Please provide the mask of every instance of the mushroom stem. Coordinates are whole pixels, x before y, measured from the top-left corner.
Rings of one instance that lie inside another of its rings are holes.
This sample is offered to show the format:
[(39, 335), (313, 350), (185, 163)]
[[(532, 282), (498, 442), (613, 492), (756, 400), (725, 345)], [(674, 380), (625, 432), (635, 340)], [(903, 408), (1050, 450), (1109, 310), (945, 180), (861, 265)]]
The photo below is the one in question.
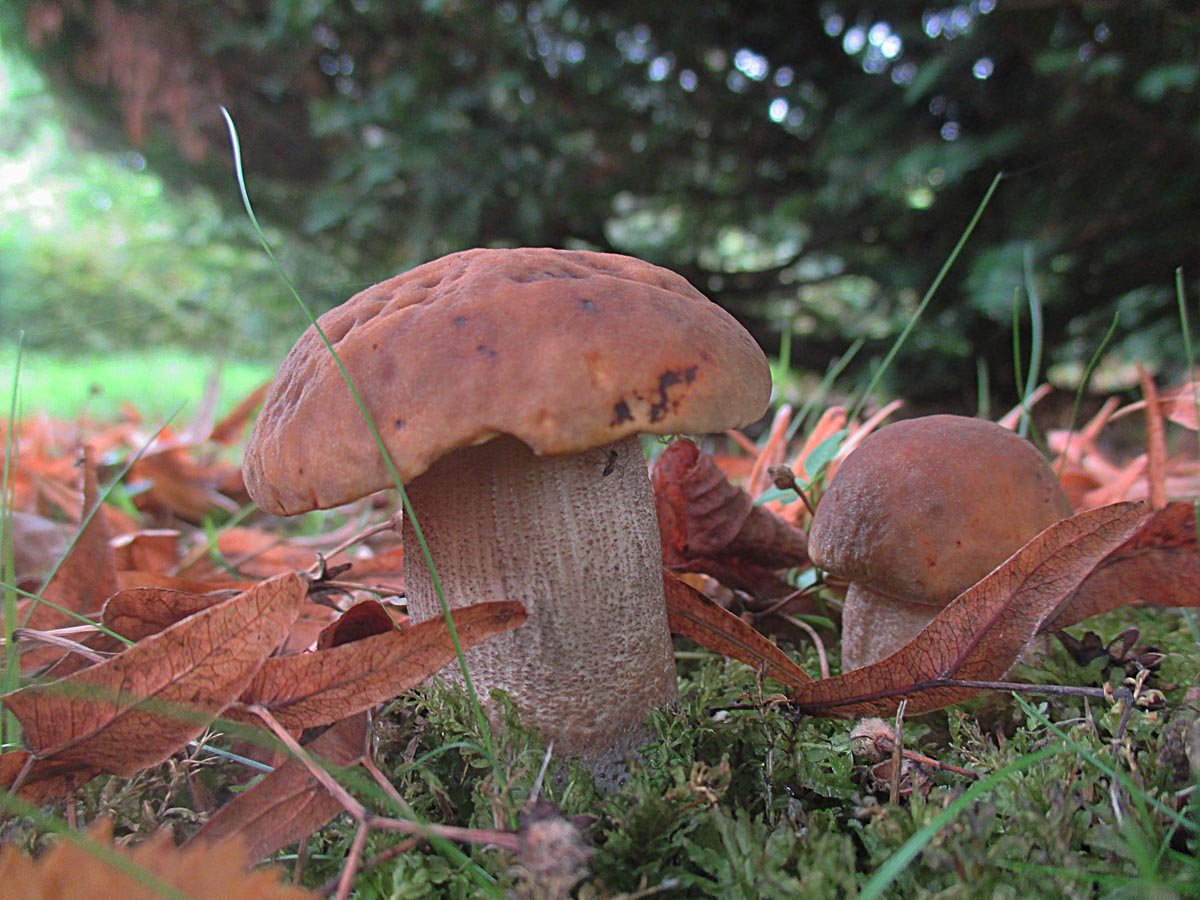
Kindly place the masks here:
[[(665, 608), (658, 530), (645, 462), (635, 436), (576, 455), (539, 457), (519, 440), (505, 436), (445, 456), (406, 487), (452, 608), (491, 599), (514, 599), (524, 603), (529, 617), (521, 629), (495, 638), (465, 654), (472, 679), (483, 698), (495, 687), (510, 693), (526, 724), (534, 726), (564, 754), (581, 757), (599, 777), (617, 777), (621, 759), (645, 740), (647, 712), (672, 703), (677, 697), (676, 673)], [(410, 614), (418, 622), (441, 614), (421, 554), (405, 553), (405, 578)], [(404, 523), (405, 547), (414, 547), (411, 525)]]
[(842, 613), (843, 626), (841, 652), (841, 666), (843, 672), (866, 666), (890, 655), (915, 638), (941, 611), (941, 606), (906, 601), (871, 590), (860, 583), (850, 583)]

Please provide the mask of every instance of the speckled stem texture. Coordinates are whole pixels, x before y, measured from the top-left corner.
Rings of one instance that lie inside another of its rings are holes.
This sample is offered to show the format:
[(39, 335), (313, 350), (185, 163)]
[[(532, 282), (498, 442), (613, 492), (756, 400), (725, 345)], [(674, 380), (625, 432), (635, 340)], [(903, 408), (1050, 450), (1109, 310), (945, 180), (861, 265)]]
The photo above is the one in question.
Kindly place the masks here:
[(876, 593), (858, 583), (851, 583), (843, 607), (842, 622), (841, 668), (843, 672), (863, 667), (891, 655), (918, 635), (941, 611), (944, 606), (909, 602)]
[[(644, 721), (649, 710), (671, 704), (677, 697), (676, 675), (665, 609), (658, 530), (644, 458), (635, 437), (573, 456), (538, 457), (514, 438), (503, 437), (449, 454), (409, 485), (408, 491), (452, 607), (501, 598), (522, 601), (529, 615), (525, 625), (466, 653), (471, 676), (481, 697), (500, 687), (513, 697), (525, 721), (555, 741), (556, 754), (578, 756), (604, 776), (647, 737)], [(408, 522), (404, 529), (406, 586), (411, 616), (418, 622), (442, 614)]]

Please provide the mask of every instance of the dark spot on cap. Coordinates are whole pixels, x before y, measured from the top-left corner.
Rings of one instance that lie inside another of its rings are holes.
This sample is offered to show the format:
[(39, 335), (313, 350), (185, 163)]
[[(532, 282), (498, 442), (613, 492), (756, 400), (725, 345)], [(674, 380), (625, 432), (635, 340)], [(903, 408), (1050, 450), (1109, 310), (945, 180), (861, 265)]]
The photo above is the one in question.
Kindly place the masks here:
[(394, 428), (397, 430), (401, 430), (405, 427), (406, 423), (403, 418), (397, 418), (394, 423)]
[(467, 317), (463, 315), (458, 315), (454, 317), (453, 322), (454, 325), (460, 327), (465, 325), (467, 321)]
[(633, 420), (633, 416), (628, 404), (624, 401), (619, 401), (614, 406), (614, 419), (610, 425), (614, 426)]
[(373, 343), (371, 348), (373, 351), (378, 349), (378, 343), (376, 342), (377, 343)]
[(488, 359), (496, 359), (499, 353), (492, 348), (485, 344), (478, 344), (475, 351)]
[(595, 312), (597, 308), (595, 302), (589, 299), (581, 299), (579, 303), (580, 308), (586, 312)]
[(669, 389), (679, 384), (690, 384), (695, 381), (698, 367), (694, 365), (681, 370), (668, 370), (661, 375), (658, 387), (658, 400), (650, 405), (650, 422), (657, 422), (670, 412), (678, 408), (679, 401), (671, 399), (668, 394)]

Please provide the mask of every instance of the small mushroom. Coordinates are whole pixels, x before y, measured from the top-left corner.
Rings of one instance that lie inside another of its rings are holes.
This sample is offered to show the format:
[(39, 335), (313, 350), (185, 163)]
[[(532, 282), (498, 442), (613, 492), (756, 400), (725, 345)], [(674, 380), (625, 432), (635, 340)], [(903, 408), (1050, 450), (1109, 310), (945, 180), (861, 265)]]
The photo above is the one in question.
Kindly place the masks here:
[(1028, 441), (990, 421), (947, 415), (937, 415), (896, 422), (869, 436), (844, 462), (820, 502), (809, 534), (809, 553), (816, 566), (850, 582), (843, 610), (842, 671), (861, 667), (890, 655), (915, 637), (954, 598), (976, 583), (1046, 527), (1071, 514), (1071, 505), (1046, 461)]
[[(369, 409), (407, 491), (451, 606), (501, 598), (521, 601), (529, 614), (525, 626), (467, 652), (470, 676), (485, 697), (493, 687), (507, 690), (527, 722), (555, 740), (556, 751), (580, 757), (602, 778), (619, 771), (619, 761), (646, 737), (645, 715), (676, 700), (676, 678), (664, 602), (660, 543), (647, 469), (636, 433), (712, 432), (749, 423), (764, 414), (771, 387), (764, 353), (736, 321), (678, 274), (620, 255), (541, 249), (481, 250), (454, 253), (369, 288), (319, 319)], [(277, 515), (345, 504), (393, 484), (366, 426), (327, 350), (310, 327), (284, 361), (256, 423), (244, 462), (246, 485), (259, 506)], [(410, 613), (418, 622), (442, 614), (409, 522), (404, 523), (405, 579)]]

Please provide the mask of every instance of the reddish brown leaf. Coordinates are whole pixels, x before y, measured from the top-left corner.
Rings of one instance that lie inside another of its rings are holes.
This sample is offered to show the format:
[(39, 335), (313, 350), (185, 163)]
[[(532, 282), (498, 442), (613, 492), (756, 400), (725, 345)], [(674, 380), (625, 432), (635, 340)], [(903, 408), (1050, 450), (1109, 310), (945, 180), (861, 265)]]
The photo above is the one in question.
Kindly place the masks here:
[(271, 650), (281, 641), (305, 598), (308, 585), (297, 575), (283, 575), (260, 584), (250, 590), (145, 639), (114, 658), (63, 679), (18, 690), (0, 699), (20, 720), (28, 748), (39, 758), (96, 768), (125, 777), (165, 759), (201, 732), (247, 685)]
[[(241, 705), (262, 705), (288, 730), (325, 725), (369, 708), (421, 683), (455, 659), (455, 652), (446, 623), (440, 617), (400, 630), (395, 630), (324, 650), (268, 660), (240, 697)], [(462, 649), (468, 649), (497, 634), (514, 629), (525, 622), (525, 608), (512, 600), (476, 604), (453, 611), (453, 615)], [(226, 715), (246, 721), (250, 714), (232, 708)]]
[(209, 437), (210, 441), (227, 445), (236, 442), (252, 419), (255, 412), (262, 403), (272, 381), (267, 380), (238, 403), (236, 407), (212, 428)]
[(958, 703), (974, 695), (975, 689), (943, 685), (946, 679), (981, 681), (1002, 678), (1046, 621), (1100, 560), (1132, 535), (1146, 514), (1144, 504), (1122, 503), (1083, 512), (1048, 527), (984, 579), (951, 602), (914, 640), (883, 660), (836, 677), (802, 685), (793, 694), (793, 704), (801, 711), (816, 715), (844, 718), (891, 715), (901, 699), (908, 699), (907, 714), (916, 715)]
[(174, 529), (154, 529), (140, 531), (115, 538), (110, 542), (113, 550), (115, 567), (118, 571), (129, 570), (167, 573), (175, 566), (178, 556), (177, 552), (180, 532)]
[(670, 570), (703, 572), (758, 596), (781, 596), (791, 588), (772, 571), (807, 563), (805, 534), (763, 507), (756, 506), (747, 492), (730, 484), (713, 460), (690, 441), (680, 440), (670, 445), (655, 462), (651, 473), (665, 564)]
[(149, 587), (122, 590), (111, 596), (102, 609), (101, 622), (104, 626), (130, 640), (136, 642), (158, 633), (192, 615), (227, 601), (239, 592), (227, 590), (197, 594), (185, 591)]
[[(186, 844), (209, 843), (235, 838), (244, 846), (250, 861), (260, 860), (289, 845), (303, 840), (343, 811), (342, 805), (311, 776), (307, 767), (298, 760), (289, 760), (222, 807)], [(337, 722), (304, 748), (320, 761), (336, 766), (349, 766), (358, 762), (365, 750), (368, 721), (366, 712)]]
[[(99, 494), (91, 449), (85, 446), (83, 450), (83, 513), (96, 509), (95, 513), (80, 532), (68, 554), (49, 583), (42, 589), (41, 598), (83, 616), (98, 612), (106, 598), (117, 590), (117, 580), (105, 517), (98, 511)], [(33, 607), (25, 624), (32, 629), (47, 630), (79, 623), (74, 617), (45, 603), (29, 601), (20, 605), (22, 609)], [(53, 647), (39, 647), (23, 655), (22, 666), (28, 668), (44, 665), (63, 655), (63, 650)]]
[(752, 627), (671, 573), (664, 571), (664, 584), (669, 627), (672, 633), (688, 638), (705, 647), (723, 655), (743, 662), (784, 684), (798, 686), (811, 682), (811, 678), (780, 649)]
[(1200, 606), (1200, 556), (1198, 552), (1194, 503), (1181, 501), (1172, 503), (1148, 516), (1133, 536), (1100, 562), (1043, 630), (1060, 629), (1121, 606), (1147, 606), (1192, 607)]
[[(103, 819), (91, 828), (83, 842), (76, 835), (57, 841), (35, 861), (10, 844), (0, 851), (0, 881), (9, 900), (64, 900), (81, 897), (157, 900), (172, 888), (195, 900), (313, 900), (316, 894), (281, 883), (279, 870), (247, 871), (246, 854), (236, 842), (176, 849), (168, 829), (134, 848), (113, 846), (111, 823)], [(117, 868), (110, 861), (113, 856), (124, 858), (128, 867)]]
[(397, 623), (382, 604), (375, 600), (367, 600), (356, 604), (344, 612), (339, 618), (323, 629), (317, 641), (317, 650), (324, 650), (379, 634), (385, 634), (397, 629)]
[(40, 806), (70, 796), (80, 787), (101, 773), (98, 769), (69, 763), (58, 763), (52, 760), (36, 760), (27, 750), (14, 750), (0, 755), (0, 819), (4, 812), (14, 812), (5, 807), (3, 793), (11, 792), (19, 777), (21, 783), (16, 786), (15, 795), (29, 805)]

